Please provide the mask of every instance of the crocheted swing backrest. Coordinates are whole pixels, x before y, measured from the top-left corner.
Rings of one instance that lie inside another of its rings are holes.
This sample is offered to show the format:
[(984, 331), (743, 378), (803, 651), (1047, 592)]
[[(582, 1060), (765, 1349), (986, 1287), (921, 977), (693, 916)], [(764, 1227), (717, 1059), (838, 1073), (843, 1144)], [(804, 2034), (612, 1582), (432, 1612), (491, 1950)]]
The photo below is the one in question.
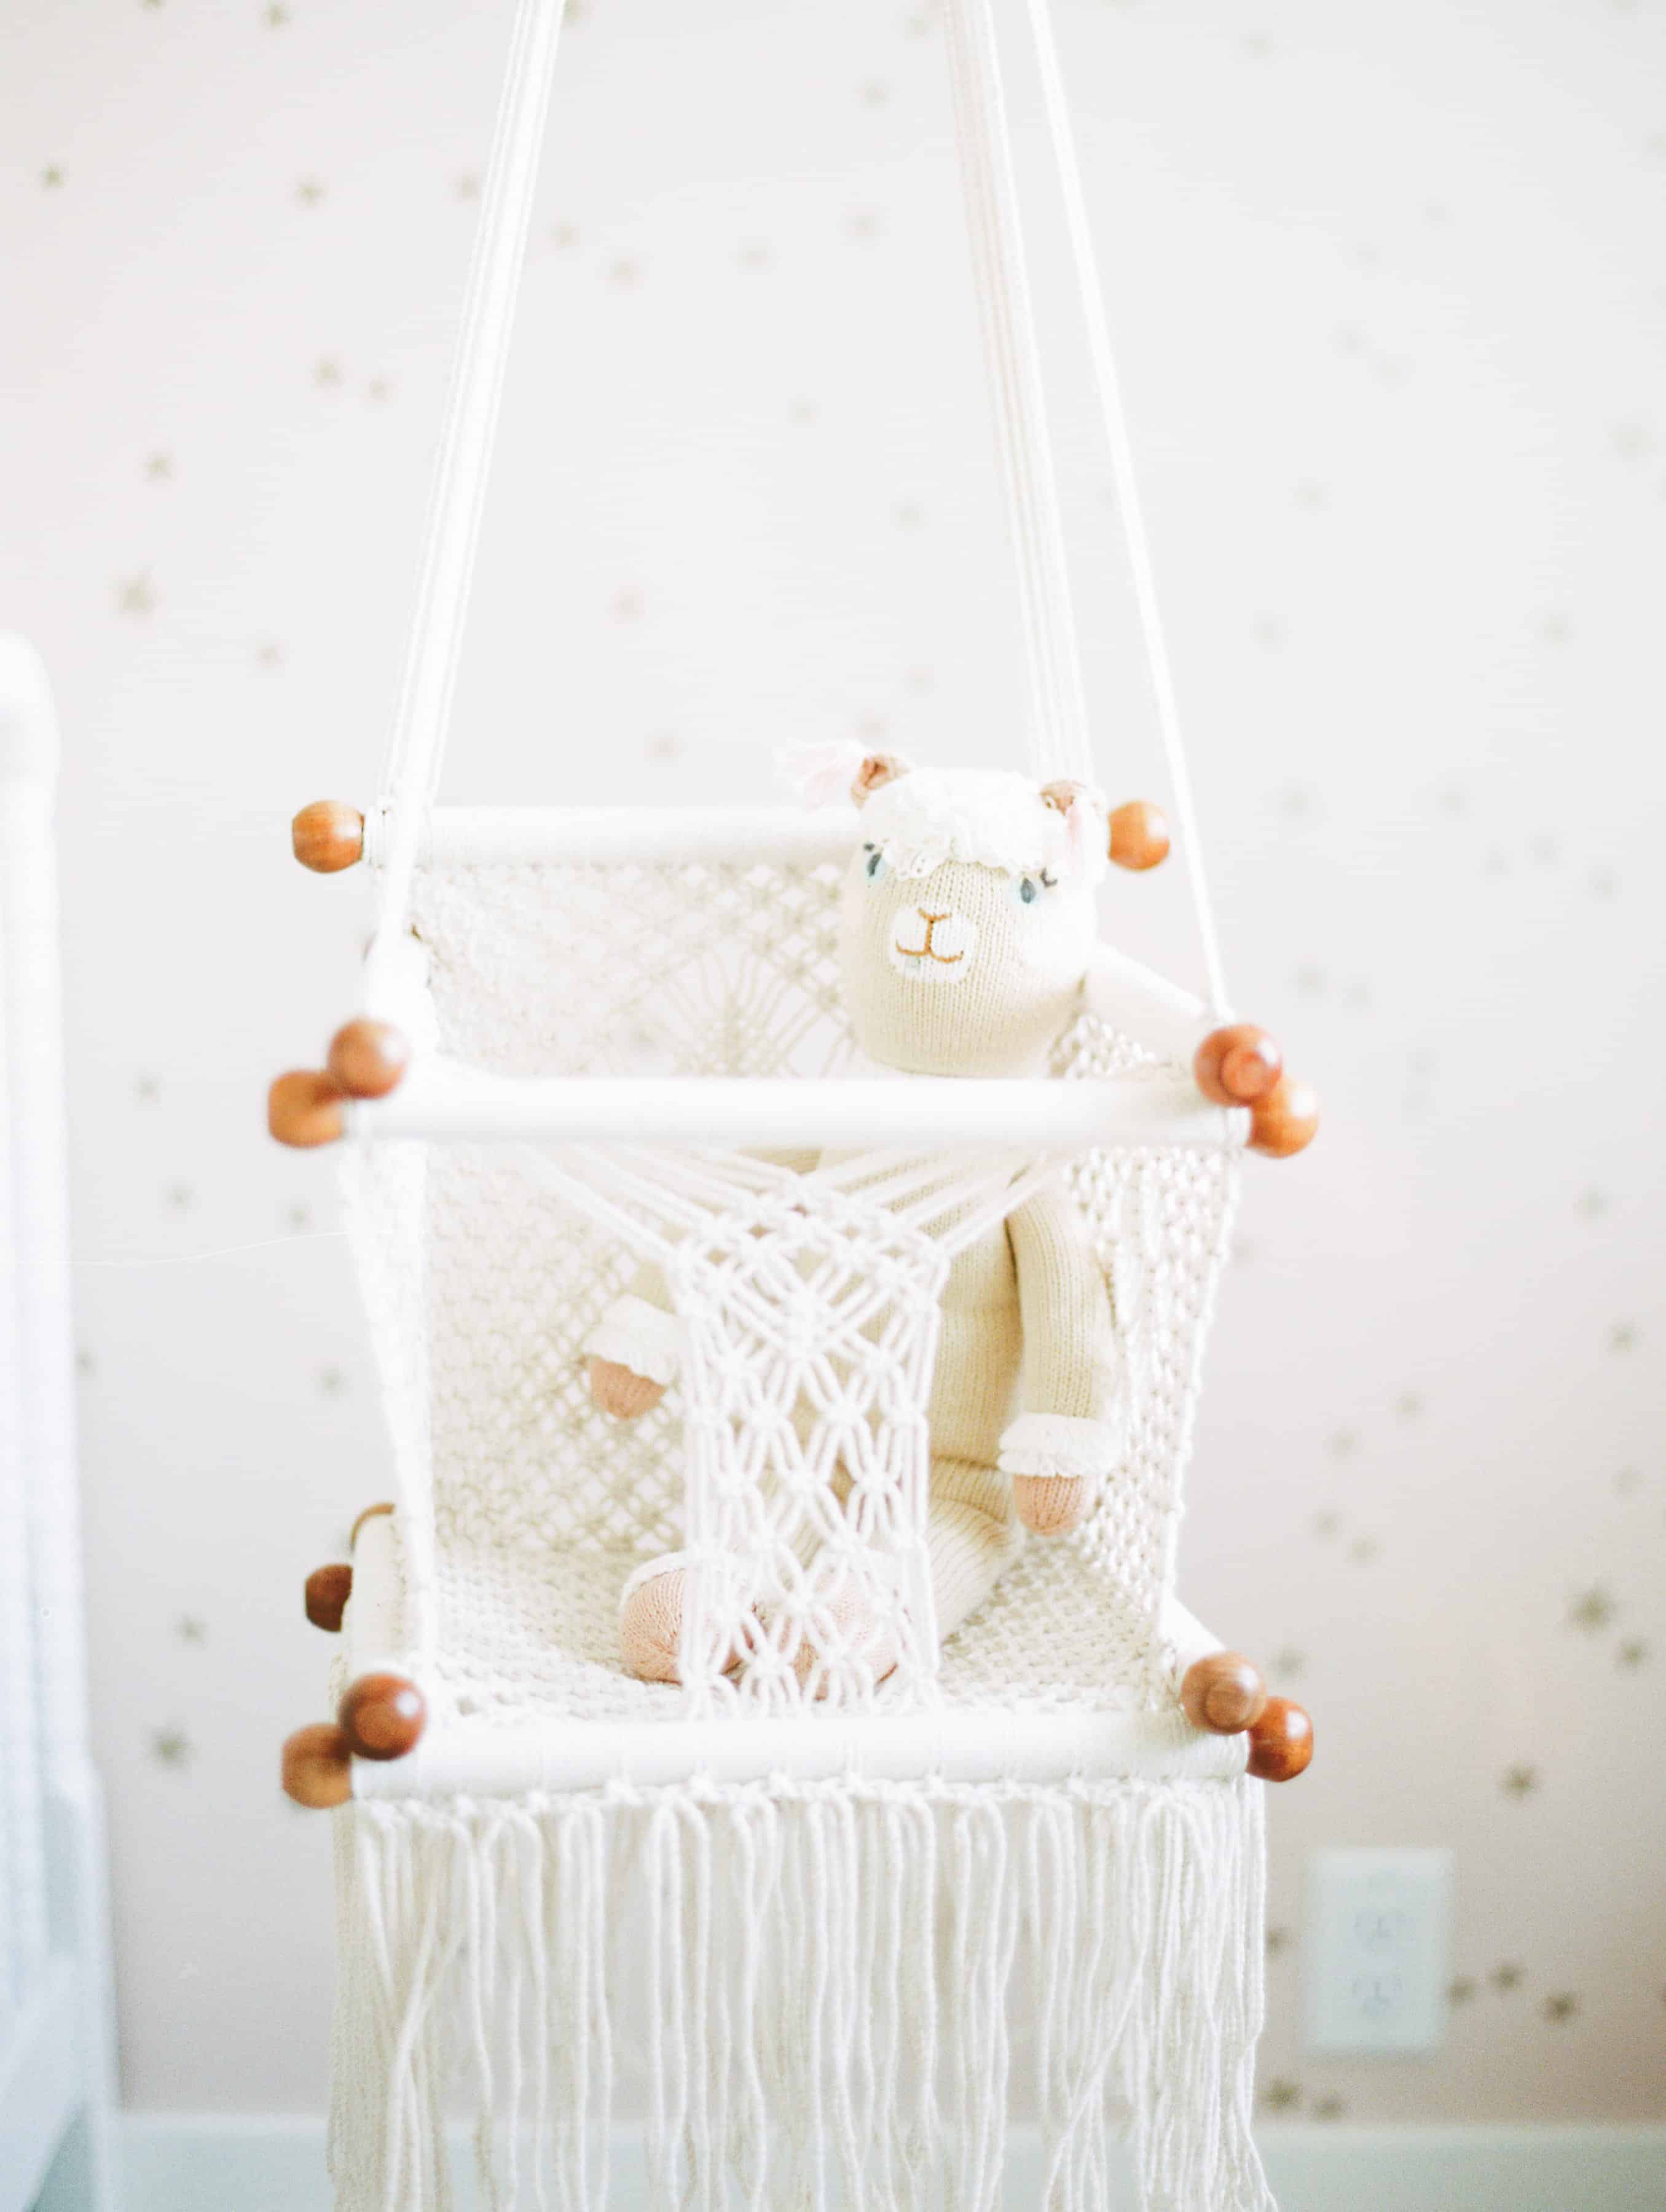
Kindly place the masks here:
[[(1101, 1151), (1060, 1165), (1109, 1277), (1128, 1389), (1128, 1444), (1089, 1521), (1073, 1538), (1032, 1544), (941, 1656), (917, 1632), (928, 1464), (925, 1411), (935, 1340), (936, 1303), (964, 1200), (903, 1229), (888, 1188), (848, 1176), (824, 1188), (745, 1163), (714, 1161), (703, 1192), (671, 1165), (684, 1263), (668, 1271), (690, 1345), (679, 1388), (635, 1423), (599, 1413), (591, 1401), (581, 1349), (587, 1332), (635, 1271), (644, 1248), (631, 1195), (660, 1188), (647, 1153), (450, 1144), (374, 1148), (364, 1164), (380, 1195), (370, 1302), (400, 1340), (388, 1370), (428, 1390), (428, 1418), (406, 1419), (403, 1443), (421, 1497), (429, 1477), (442, 1596), (447, 1556), (496, 1557), (561, 1597), (545, 1610), (568, 1656), (584, 1662), (586, 1710), (596, 1710), (599, 1678), (618, 1673), (614, 1606), (624, 1575), (644, 1557), (689, 1546), (727, 1572), (696, 1579), (700, 1659), (680, 1693), (625, 1682), (600, 1686), (607, 1711), (809, 1703), (804, 1671), (790, 1663), (806, 1637), (819, 1636), (815, 1711), (946, 1699), (1022, 1703), (1154, 1704), (1170, 1686), (1158, 1625), (1169, 1587), (1203, 1340), (1236, 1184), (1235, 1155), (1183, 1145)], [(430, 865), (416, 875), (413, 929), (426, 951), (442, 1051), (500, 1075), (836, 1076), (866, 1072), (842, 1015), (834, 955), (839, 869), (825, 860), (610, 860)], [(890, 1594), (903, 1657), (877, 1688), (870, 1669), (842, 1662), (808, 1559), (842, 1559), (842, 1572), (873, 1563)], [(1060, 1039), (1054, 1073), (1063, 1079), (1128, 1077), (1151, 1057), (1085, 1016)], [(997, 1221), (1018, 1160), (985, 1162), (982, 1217)], [(738, 1632), (752, 1638), (755, 1664), (724, 1671)], [(386, 1256), (421, 1249), (420, 1272)]]

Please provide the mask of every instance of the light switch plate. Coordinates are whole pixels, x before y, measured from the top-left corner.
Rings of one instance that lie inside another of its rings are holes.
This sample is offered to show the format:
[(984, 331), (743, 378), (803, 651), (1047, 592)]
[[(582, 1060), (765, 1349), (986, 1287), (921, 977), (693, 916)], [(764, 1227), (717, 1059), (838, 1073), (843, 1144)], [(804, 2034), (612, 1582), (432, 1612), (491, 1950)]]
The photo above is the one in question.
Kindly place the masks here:
[(1322, 1850), (1307, 1862), (1303, 1948), (1304, 2016), (1306, 2046), (1314, 2053), (1413, 2053), (1437, 2049), (1444, 2038), (1450, 1968), (1453, 1860), (1448, 1850)]

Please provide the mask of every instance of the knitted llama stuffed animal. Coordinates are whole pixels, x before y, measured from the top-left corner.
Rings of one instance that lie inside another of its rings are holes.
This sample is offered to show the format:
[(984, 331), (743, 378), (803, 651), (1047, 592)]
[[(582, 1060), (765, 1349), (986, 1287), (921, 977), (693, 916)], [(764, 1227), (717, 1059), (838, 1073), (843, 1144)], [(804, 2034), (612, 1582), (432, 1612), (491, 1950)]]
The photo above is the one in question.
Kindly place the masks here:
[[(1076, 1018), (1097, 934), (1095, 889), (1106, 872), (1110, 834), (1104, 800), (1078, 784), (1037, 785), (1014, 773), (916, 769), (889, 756), (866, 757), (850, 792), (861, 813), (861, 836), (841, 891), (839, 945), (844, 1006), (857, 1042), (870, 1059), (910, 1074), (1016, 1078), (1045, 1073), (1053, 1044)], [(1106, 1279), (1073, 1200), (1055, 1184), (958, 1254), (942, 1293), (941, 1332), (928, 1408), (932, 1451), (927, 1548), (939, 1632), (945, 1637), (982, 1602), (1030, 1534), (1051, 1538), (1077, 1528), (1122, 1459), (1126, 1415), (1126, 1379)], [(648, 1269), (605, 1316), (587, 1344), (593, 1398), (609, 1413), (631, 1419), (654, 1405), (674, 1375), (679, 1331), (662, 1283)], [(685, 1577), (674, 1556), (647, 1563), (626, 1585), (620, 1617), (626, 1665), (644, 1679), (677, 1680)], [(876, 1675), (896, 1657), (873, 1652)]]

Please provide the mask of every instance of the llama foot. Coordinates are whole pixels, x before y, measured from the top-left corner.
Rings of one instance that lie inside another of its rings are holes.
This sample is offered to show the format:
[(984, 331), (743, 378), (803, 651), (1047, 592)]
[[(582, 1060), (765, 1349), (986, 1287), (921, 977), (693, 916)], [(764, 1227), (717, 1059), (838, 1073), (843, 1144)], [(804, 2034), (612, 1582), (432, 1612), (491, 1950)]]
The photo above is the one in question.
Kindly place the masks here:
[[(690, 1575), (681, 1554), (672, 1553), (644, 1564), (627, 1580), (620, 1601), (620, 1640), (625, 1671), (642, 1680), (675, 1684), (681, 1683), (681, 1645)], [(727, 1672), (737, 1665), (739, 1656), (732, 1647), (721, 1670)]]
[(1069, 1475), (1038, 1476), (1015, 1474), (1011, 1477), (1014, 1506), (1018, 1520), (1027, 1530), (1042, 1536), (1062, 1535), (1078, 1528), (1086, 1518), (1092, 1502), (1094, 1485), (1090, 1477)]

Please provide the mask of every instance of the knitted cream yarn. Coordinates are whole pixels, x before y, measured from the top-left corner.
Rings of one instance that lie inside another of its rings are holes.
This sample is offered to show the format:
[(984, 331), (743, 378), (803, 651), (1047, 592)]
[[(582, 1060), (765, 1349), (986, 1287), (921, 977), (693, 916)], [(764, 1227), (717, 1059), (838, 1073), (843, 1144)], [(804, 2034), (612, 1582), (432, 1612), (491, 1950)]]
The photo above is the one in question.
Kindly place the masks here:
[[(873, 1060), (909, 1073), (946, 1076), (1018, 1076), (1043, 1072), (1052, 1044), (1075, 1017), (1096, 933), (1093, 884), (1104, 871), (1104, 803), (1090, 792), (1043, 793), (1018, 775), (915, 770), (885, 757), (870, 757), (855, 779), (863, 836), (842, 888), (839, 956), (846, 1010), (858, 1042)], [(929, 1408), (932, 1462), (927, 1542), (939, 1635), (947, 1635), (982, 1601), (1022, 1544), (1022, 1528), (1052, 1535), (1079, 1526), (1122, 1449), (1122, 1382), (1110, 1293), (1076, 1205), (1050, 1188), (958, 1253), (947, 1274)], [(649, 1267), (605, 1315), (587, 1344), (598, 1403), (627, 1419), (647, 1397), (640, 1384), (673, 1379), (678, 1327), (660, 1275)], [(672, 1554), (634, 1574), (622, 1601), (622, 1639), (629, 1668), (648, 1679), (674, 1679), (684, 1570)]]

